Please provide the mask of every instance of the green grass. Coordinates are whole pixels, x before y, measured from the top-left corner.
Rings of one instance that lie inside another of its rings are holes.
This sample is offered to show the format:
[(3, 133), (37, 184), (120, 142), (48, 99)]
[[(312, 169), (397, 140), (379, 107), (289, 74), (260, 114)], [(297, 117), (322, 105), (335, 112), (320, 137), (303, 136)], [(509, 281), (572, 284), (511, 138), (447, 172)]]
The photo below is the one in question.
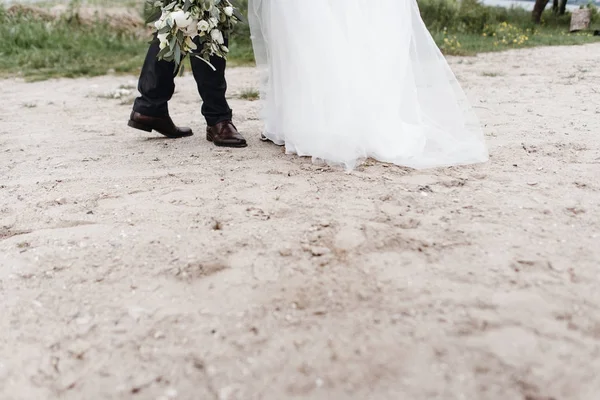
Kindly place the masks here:
[(259, 99), (260, 95), (259, 91), (253, 88), (249, 88), (242, 91), (239, 97), (242, 99), (250, 101), (254, 101)]
[[(143, 4), (143, 0), (77, 0), (76, 2), (81, 5), (100, 6), (113, 7), (138, 8)], [(61, 1), (51, 0), (45, 0), (34, 3), (36, 6), (43, 7), (50, 7), (54, 6), (58, 4), (67, 4), (70, 2), (66, 0)]]
[[(501, 51), (518, 48), (525, 48), (541, 46), (556, 46), (579, 45), (590, 43), (596, 43), (600, 42), (600, 38), (588, 32), (569, 34), (563, 29), (556, 27), (538, 28), (535, 34), (531, 34), (523, 33), (528, 39), (525, 43), (517, 45), (513, 43), (503, 43), (498, 41), (492, 37), (469, 33), (457, 33), (452, 35), (441, 32), (433, 32), (432, 34), (436, 42), (445, 54), (450, 55), (469, 56), (479, 53)], [(452, 46), (447, 46), (443, 39), (450, 37)], [(456, 46), (457, 42), (460, 46)]]
[[(139, 73), (150, 39), (150, 33), (136, 29), (125, 29), (117, 30), (100, 20), (84, 23), (67, 15), (59, 20), (50, 20), (44, 16), (21, 13), (10, 16), (0, 4), (0, 76), (21, 76), (28, 80), (40, 80), (57, 77), (74, 77), (103, 75), (109, 73)], [(245, 65), (253, 62), (253, 54), (247, 26), (240, 26), (241, 31), (236, 40), (230, 44), (230, 65)], [(131, 0), (125, 4), (140, 6), (139, 0)], [(103, 3), (109, 6), (123, 3)], [(50, 1), (41, 6), (51, 6)], [(96, 4), (93, 0), (86, 3)]]
[(0, 8), (0, 75), (21, 75), (30, 80), (46, 79), (52, 77), (69, 77), (101, 75), (112, 71), (116, 72), (129, 73), (139, 69), (147, 45), (138, 34), (124, 31), (120, 33), (100, 22), (84, 26), (75, 19), (69, 20), (67, 18), (52, 22), (25, 15), (9, 16)]
[(531, 13), (520, 8), (512, 8), (488, 7), (480, 4), (475, 0), (464, 0), (460, 2), (453, 0), (419, 0), (420, 9), (424, 20), (436, 42), (445, 54), (452, 55), (472, 55), (476, 53), (509, 50), (507, 49), (541, 46), (578, 45), (589, 43), (599, 42), (600, 38), (592, 35), (593, 29), (600, 29), (598, 25), (598, 13), (596, 9), (592, 9), (592, 26), (589, 32), (569, 34), (570, 14), (562, 15), (554, 15), (549, 9), (544, 13), (541, 25), (535, 25), (532, 21)]
[[(45, 20), (39, 16), (20, 14), (8, 16), (4, 8), (0, 5), (0, 76), (17, 75), (32, 81), (56, 77), (72, 77), (102, 75), (109, 72), (138, 74), (148, 45), (149, 32), (128, 28), (117, 30), (99, 20), (82, 23), (76, 18), (65, 17), (58, 20)], [(418, 0), (423, 18), (437, 43), (446, 55), (471, 55), (476, 53), (545, 45), (576, 45), (600, 41), (589, 33), (568, 34), (569, 16), (555, 16), (549, 11), (545, 13), (543, 26), (534, 26), (531, 21), (531, 14), (521, 9), (508, 9), (485, 7), (472, 0)], [(247, 65), (253, 63), (253, 54), (247, 25), (240, 25), (230, 44), (229, 65)], [(83, 0), (82, 4), (115, 7), (135, 8), (141, 12), (142, 0)], [(594, 28), (598, 29), (598, 14), (594, 12)], [(43, 6), (53, 5), (52, 1), (46, 1)], [(248, 2), (242, 0), (243, 7)]]

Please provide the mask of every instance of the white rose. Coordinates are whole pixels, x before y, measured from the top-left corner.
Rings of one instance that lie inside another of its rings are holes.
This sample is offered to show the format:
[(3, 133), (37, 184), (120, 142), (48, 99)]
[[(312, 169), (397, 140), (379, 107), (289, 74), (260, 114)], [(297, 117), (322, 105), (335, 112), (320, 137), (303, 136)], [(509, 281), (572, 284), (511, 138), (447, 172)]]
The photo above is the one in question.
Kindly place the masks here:
[(174, 12), (171, 15), (172, 20), (176, 23), (177, 27), (182, 28), (187, 28), (193, 21), (189, 13), (181, 11), (183, 10), (179, 10)]
[(204, 20), (202, 20), (198, 23), (197, 27), (198, 31), (203, 32), (205, 32), (209, 30), (210, 26), (208, 22)]
[(228, 6), (224, 8), (223, 11), (224, 12), (226, 16), (231, 17), (233, 15), (233, 11), (234, 11), (233, 7), (229, 6)]
[(213, 29), (210, 33), (213, 40), (219, 44), (224, 44), (224, 39), (223, 35), (221, 31), (217, 29)]
[(209, 17), (209, 23), (211, 28), (213, 28), (217, 26), (219, 22), (215, 17), (211, 17), (210, 19)]

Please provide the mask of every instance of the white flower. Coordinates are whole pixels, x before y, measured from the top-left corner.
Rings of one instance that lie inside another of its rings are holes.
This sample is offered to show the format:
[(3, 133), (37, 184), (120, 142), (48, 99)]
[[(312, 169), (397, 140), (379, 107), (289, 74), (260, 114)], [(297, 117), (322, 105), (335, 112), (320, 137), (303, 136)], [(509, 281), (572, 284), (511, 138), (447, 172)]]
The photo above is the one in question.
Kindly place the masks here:
[(215, 28), (218, 24), (219, 22), (215, 17), (211, 17), (210, 19), (209, 17), (209, 23), (211, 28)]
[(205, 32), (209, 30), (210, 26), (208, 22), (204, 20), (201, 20), (197, 25), (197, 27), (198, 31), (203, 32)]
[(192, 38), (192, 39), (198, 36), (198, 31), (197, 27), (198, 23), (197, 20), (193, 20), (191, 24), (187, 27), (185, 31), (185, 35)]
[(224, 45), (223, 46), (222, 44), (221, 49), (224, 53), (228, 53), (229, 51), (228, 47)]
[(224, 44), (224, 39), (223, 35), (221, 31), (217, 29), (213, 29), (210, 33), (213, 40), (219, 44)]
[(224, 8), (223, 11), (224, 12), (226, 16), (231, 17), (233, 15), (233, 11), (234, 11), (233, 7), (229, 6), (228, 6)]
[(160, 33), (162, 34), (158, 34), (157, 37), (160, 43), (160, 49), (163, 49), (167, 47), (169, 43), (168, 37), (169, 35), (169, 33)]
[(163, 12), (160, 18), (154, 24), (156, 29), (159, 30), (163, 28), (167, 25), (167, 21), (169, 20), (169, 13), (167, 12)]
[(170, 16), (179, 28), (187, 28), (191, 23), (192, 25), (193, 20), (191, 17), (190, 13), (182, 11), (183, 10), (179, 10), (174, 12)]

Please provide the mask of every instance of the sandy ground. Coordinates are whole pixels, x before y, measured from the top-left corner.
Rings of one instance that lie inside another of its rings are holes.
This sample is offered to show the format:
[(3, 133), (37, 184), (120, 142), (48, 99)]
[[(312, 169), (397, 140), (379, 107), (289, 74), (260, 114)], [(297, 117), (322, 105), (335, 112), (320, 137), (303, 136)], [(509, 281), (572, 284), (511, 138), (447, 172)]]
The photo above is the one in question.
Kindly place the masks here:
[(283, 153), (280, 148), (259, 141), (258, 103), (239, 99), (239, 92), (257, 85), (253, 69), (230, 69), (231, 101), (239, 128), (249, 137), (250, 147), (243, 150), (217, 149), (204, 140), (198, 97), (191, 77), (178, 79), (178, 92), (171, 106), (175, 121), (195, 127), (197, 136), (174, 141), (126, 128), (130, 108), (127, 87), (136, 77), (109, 77), (29, 83), (4, 79), (0, 118), (0, 398), (4, 400), (43, 399), (517, 399), (530, 400), (597, 399), (600, 388), (600, 72), (597, 62), (600, 45), (522, 50), (450, 61), (484, 124), (492, 159), (487, 165), (419, 171), (371, 162), (350, 174)]

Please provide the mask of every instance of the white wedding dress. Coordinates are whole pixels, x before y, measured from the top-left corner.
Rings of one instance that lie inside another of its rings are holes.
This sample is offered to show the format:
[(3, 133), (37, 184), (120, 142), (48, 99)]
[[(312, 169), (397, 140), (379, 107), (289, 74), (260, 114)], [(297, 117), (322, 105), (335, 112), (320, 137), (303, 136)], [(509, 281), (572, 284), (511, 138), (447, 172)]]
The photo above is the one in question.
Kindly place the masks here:
[(449, 66), (423, 23), (415, 0), (249, 0), (249, 17), (256, 60), (262, 79), (261, 99), (263, 103), (264, 135), (275, 143), (285, 146), (287, 152), (351, 168), (368, 157), (412, 168), (427, 168), (484, 162), (489, 158), (480, 124)]

